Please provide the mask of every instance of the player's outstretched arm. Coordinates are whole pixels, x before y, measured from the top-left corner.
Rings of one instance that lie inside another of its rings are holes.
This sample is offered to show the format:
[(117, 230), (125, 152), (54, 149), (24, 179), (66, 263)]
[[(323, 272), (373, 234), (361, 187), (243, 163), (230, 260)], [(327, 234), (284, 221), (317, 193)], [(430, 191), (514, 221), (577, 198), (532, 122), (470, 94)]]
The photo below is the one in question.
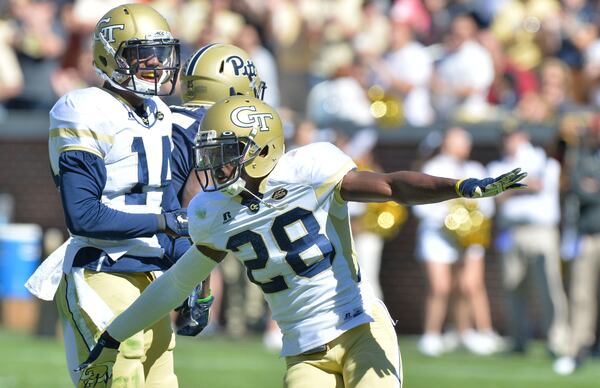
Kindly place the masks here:
[(355, 170), (349, 172), (342, 181), (340, 194), (345, 201), (371, 202), (379, 202), (394, 201), (408, 205), (414, 205), (438, 202), (460, 197), (475, 198), (493, 196), (510, 189), (521, 189), (527, 187), (519, 181), (525, 178), (527, 174), (518, 169), (512, 171), (495, 178), (491, 177), (483, 179), (469, 178), (461, 180), (439, 177), (412, 171), (400, 171), (389, 173), (378, 173)]
[(191, 246), (188, 250), (172, 267), (156, 280), (150, 284), (132, 305), (113, 320), (106, 330), (114, 339), (121, 342), (145, 328), (149, 327), (180, 304), (192, 291), (196, 285), (206, 278), (218, 263), (218, 259), (210, 258), (205, 254), (203, 247)]

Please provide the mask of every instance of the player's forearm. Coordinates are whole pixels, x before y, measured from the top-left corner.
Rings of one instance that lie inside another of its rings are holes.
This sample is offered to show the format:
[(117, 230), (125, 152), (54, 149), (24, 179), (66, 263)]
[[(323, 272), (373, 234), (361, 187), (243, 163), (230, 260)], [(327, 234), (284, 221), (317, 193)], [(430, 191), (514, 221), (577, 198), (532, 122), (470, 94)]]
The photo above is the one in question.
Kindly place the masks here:
[[(95, 200), (91, 200), (76, 205), (72, 207), (65, 206), (65, 216), (67, 225), (69, 229), (73, 234), (87, 237), (113, 240), (117, 240), (140, 237), (149, 237), (157, 233), (160, 229), (159, 215), (153, 214), (135, 214), (123, 212), (111, 209)], [(66, 203), (67, 199), (62, 202)]]
[(69, 151), (62, 154), (59, 159), (60, 173), (60, 191), (67, 225), (70, 231), (74, 234), (87, 237), (116, 240), (139, 237), (150, 237), (160, 230), (158, 214), (133, 214), (120, 211), (110, 208), (101, 202), (102, 191), (107, 179), (104, 163), (98, 156), (82, 151)]
[(392, 191), (391, 196), (392, 200), (401, 203), (409, 205), (414, 205), (431, 203), (444, 201), (458, 197), (455, 187), (457, 180), (448, 178), (434, 176), (418, 172), (406, 171), (399, 171), (392, 173), (386, 174)]
[(412, 171), (401, 171), (385, 174), (362, 171), (351, 171), (343, 178), (341, 189), (341, 196), (345, 201), (377, 202), (395, 201), (404, 204), (413, 205), (438, 202), (458, 197), (455, 187), (457, 181), (453, 179), (443, 178)]
[(177, 263), (151, 284), (131, 306), (118, 316), (114, 320), (106, 329), (111, 336), (121, 342), (138, 332), (152, 325), (180, 304), (192, 291), (197, 284), (208, 276), (217, 263), (200, 253), (193, 245), (180, 259)]

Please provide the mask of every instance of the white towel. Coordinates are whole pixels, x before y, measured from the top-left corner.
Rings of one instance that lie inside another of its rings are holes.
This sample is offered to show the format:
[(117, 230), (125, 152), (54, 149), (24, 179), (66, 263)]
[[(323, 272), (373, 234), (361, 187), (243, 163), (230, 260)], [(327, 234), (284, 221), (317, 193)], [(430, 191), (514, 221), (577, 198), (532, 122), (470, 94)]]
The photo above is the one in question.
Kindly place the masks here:
[(25, 284), (25, 287), (35, 296), (43, 300), (52, 301), (61, 280), (63, 272), (63, 264), (69, 243), (72, 239), (69, 239), (64, 243), (51, 254), (41, 263), (33, 274), (29, 278)]

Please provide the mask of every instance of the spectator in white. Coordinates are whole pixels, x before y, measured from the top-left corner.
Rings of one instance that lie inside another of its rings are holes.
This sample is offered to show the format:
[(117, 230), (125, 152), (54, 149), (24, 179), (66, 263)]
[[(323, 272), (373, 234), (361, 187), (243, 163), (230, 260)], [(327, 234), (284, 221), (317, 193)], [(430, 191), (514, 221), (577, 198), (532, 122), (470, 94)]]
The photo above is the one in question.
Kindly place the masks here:
[(246, 24), (240, 31), (236, 38), (235, 44), (249, 53), (255, 66), (261, 70), (260, 74), (261, 78), (268, 86), (265, 92), (264, 101), (274, 107), (279, 107), (280, 103), (280, 95), (278, 77), (278, 71), (276, 61), (272, 54), (264, 47), (262, 43), (256, 27), (250, 24)]
[(433, 70), (433, 61), (425, 47), (414, 39), (411, 25), (401, 20), (396, 20), (392, 25), (391, 40), (389, 50), (382, 60), (375, 63), (373, 69), (376, 75), (388, 92), (401, 98), (403, 103), (404, 116), (408, 124), (415, 126), (425, 126), (431, 124), (434, 119), (434, 113), (431, 103), (429, 87)]
[(509, 324), (513, 341), (513, 351), (522, 353), (526, 351), (530, 335), (532, 331), (529, 324), (531, 308), (528, 308), (528, 291), (536, 289), (541, 310), (541, 328), (547, 340), (547, 346), (550, 352), (557, 356), (565, 355), (568, 345), (568, 323), (567, 302), (560, 271), (559, 225), (560, 215), (559, 190), (560, 166), (557, 161), (547, 156), (543, 149), (533, 146), (528, 133), (517, 126), (513, 126), (505, 129), (503, 144), (503, 158), (489, 164), (488, 172), (493, 173), (512, 166), (527, 165), (529, 175), (526, 181), (528, 188), (517, 195), (508, 195), (496, 202), (498, 209), (496, 219), (499, 232), (496, 241), (497, 249), (502, 256), (503, 286), (509, 300)]
[(492, 58), (488, 51), (475, 40), (479, 28), (470, 14), (462, 14), (455, 17), (452, 22), (451, 30), (446, 42), (446, 53), (436, 66), (433, 79), (432, 86), (434, 101), (434, 106), (441, 117), (451, 119), (457, 119), (465, 121), (482, 121), (488, 113), (487, 95), (494, 78), (494, 70)]
[(319, 83), (310, 90), (307, 100), (307, 116), (319, 127), (339, 127), (355, 130), (374, 126), (374, 120), (370, 110), (370, 103), (361, 82), (364, 75), (362, 68), (355, 63), (354, 55), (350, 52), (345, 53), (340, 50), (340, 54), (345, 56), (344, 60), (340, 63), (334, 74), (333, 78)]
[(0, 116), (2, 113), (2, 103), (7, 100), (19, 94), (23, 87), (23, 75), (14, 50), (11, 45), (15, 32), (8, 21), (0, 20), (0, 56), (3, 60), (0, 63)]
[[(476, 354), (487, 355), (503, 350), (503, 341), (493, 329), (488, 298), (485, 286), (484, 272), (485, 268), (485, 248), (478, 243), (461, 244), (453, 233), (445, 226), (447, 217), (452, 216), (452, 212), (457, 205), (467, 210), (470, 205), (488, 220), (494, 212), (494, 201), (486, 199), (475, 202), (462, 200), (415, 206), (412, 208), (420, 221), (417, 233), (417, 254), (424, 264), (429, 286), (425, 309), (424, 333), (418, 343), (419, 350), (429, 356), (437, 356), (456, 347), (461, 342), (470, 351)], [(485, 167), (478, 162), (469, 160), (472, 144), (471, 135), (461, 127), (453, 127), (446, 131), (438, 154), (425, 163), (422, 170), (425, 174), (458, 177), (465, 175), (480, 177), (486, 176)], [(459, 337), (456, 342), (455, 333), (449, 332), (447, 336), (442, 337), (442, 332), (454, 284), (458, 287), (454, 308), (454, 314)], [(484, 233), (484, 231), (474, 228), (473, 233)]]

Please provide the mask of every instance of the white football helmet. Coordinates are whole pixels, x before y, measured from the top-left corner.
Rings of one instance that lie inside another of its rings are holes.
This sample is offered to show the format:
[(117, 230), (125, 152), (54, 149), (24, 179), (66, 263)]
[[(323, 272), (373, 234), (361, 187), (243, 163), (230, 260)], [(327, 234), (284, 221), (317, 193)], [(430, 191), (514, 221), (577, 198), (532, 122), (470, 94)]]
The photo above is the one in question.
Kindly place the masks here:
[[(168, 24), (162, 15), (149, 6), (142, 4), (125, 4), (112, 9), (101, 18), (97, 24), (94, 32), (93, 57), (93, 63), (99, 75), (117, 89), (130, 91), (139, 96), (156, 95), (170, 95), (174, 90), (180, 66), (180, 54), (179, 41), (173, 38)], [(170, 87), (162, 87), (170, 83)]]

